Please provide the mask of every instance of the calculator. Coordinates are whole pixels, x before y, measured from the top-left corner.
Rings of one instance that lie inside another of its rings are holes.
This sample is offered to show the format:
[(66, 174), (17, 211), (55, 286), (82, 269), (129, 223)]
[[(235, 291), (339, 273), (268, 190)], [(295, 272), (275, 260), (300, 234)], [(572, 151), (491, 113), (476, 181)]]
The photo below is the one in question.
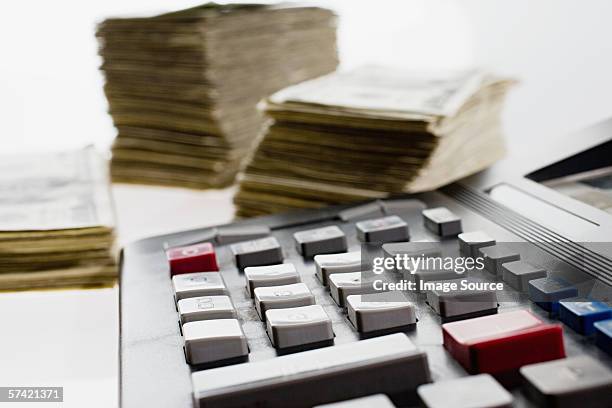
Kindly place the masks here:
[[(518, 179), (489, 177), (485, 188), (480, 178), (463, 181), (433, 191), (365, 202), (240, 220), (234, 223), (153, 237), (129, 245), (122, 250), (120, 284), (120, 403), (122, 407), (435, 407), (612, 407), (612, 260), (609, 243), (612, 215), (565, 196), (545, 180), (558, 178), (558, 168), (547, 168)], [(452, 270), (383, 271), (380, 275), (364, 274), (364, 270), (373, 271), (373, 263), (415, 252), (434, 257), (440, 254), (481, 261), (458, 278)], [(364, 252), (381, 255), (364, 258)], [(414, 284), (414, 291), (401, 287)]]

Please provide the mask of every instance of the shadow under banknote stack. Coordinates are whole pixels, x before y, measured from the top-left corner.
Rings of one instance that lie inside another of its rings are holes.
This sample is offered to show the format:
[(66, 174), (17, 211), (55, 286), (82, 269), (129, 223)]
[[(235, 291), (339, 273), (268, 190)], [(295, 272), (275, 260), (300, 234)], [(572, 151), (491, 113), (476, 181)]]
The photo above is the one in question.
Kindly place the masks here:
[(394, 194), (431, 190), (484, 169), (503, 156), (504, 148), (500, 122), (500, 113), (506, 92), (512, 82), (490, 76), (478, 71), (468, 71), (425, 74), (379, 67), (364, 67), (351, 72), (335, 73), (281, 90), (268, 98), (264, 111), (273, 121), (246, 170), (235, 200), (238, 216), (245, 217), (299, 208), (313, 208), (331, 204), (385, 197)]
[(329, 10), (313, 7), (270, 6), (241, 4), (219, 5), (213, 3), (181, 11), (148, 18), (124, 18), (108, 19), (99, 25), (97, 34), (103, 63), (101, 67), (106, 79), (105, 91), (118, 136), (113, 144), (112, 175), (113, 181), (201, 188), (225, 186), (232, 183), (242, 163), (253, 147), (265, 121), (264, 116), (256, 108), (257, 103), (264, 97), (284, 87), (331, 72), (337, 67), (335, 15)]

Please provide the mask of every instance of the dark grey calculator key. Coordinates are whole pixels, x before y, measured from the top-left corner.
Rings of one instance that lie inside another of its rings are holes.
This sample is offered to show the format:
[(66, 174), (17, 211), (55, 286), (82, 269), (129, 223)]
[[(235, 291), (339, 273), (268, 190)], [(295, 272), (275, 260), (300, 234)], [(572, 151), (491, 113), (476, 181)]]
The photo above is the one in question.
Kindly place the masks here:
[(362, 242), (371, 242), (378, 243), (404, 241), (409, 241), (409, 229), (407, 223), (398, 216), (393, 215), (385, 217), (361, 221), (356, 223), (356, 227), (358, 239)]
[(292, 284), (301, 282), (300, 276), (295, 267), (292, 263), (285, 263), (281, 264), (264, 266), (248, 267), (244, 269), (244, 273), (246, 281), (246, 286), (247, 292), (252, 298), (254, 295), (254, 289), (258, 287), (276, 286)]
[(388, 292), (386, 293), (378, 293), (363, 295), (351, 295), (347, 297), (347, 311), (349, 320), (360, 333), (367, 333), (398, 328), (407, 328), (413, 326), (417, 322), (414, 303), (410, 302), (401, 292)]
[(395, 408), (395, 406), (392, 402), (386, 395), (382, 394), (376, 394), (370, 396), (332, 403), (330, 404), (318, 405), (314, 408), (382, 408)]
[(346, 222), (375, 217), (384, 215), (381, 204), (379, 201), (369, 203), (353, 207), (343, 210), (338, 213), (338, 216), (341, 220)]
[[(437, 288), (427, 291), (427, 302), (434, 310), (439, 315), (444, 318), (455, 318), (461, 316), (495, 313), (498, 307), (496, 291), (491, 289), (481, 290), (462, 288), (461, 283), (463, 281), (474, 283), (484, 283), (476, 280), (470, 280), (457, 279), (448, 281), (430, 282)], [(454, 289), (449, 285), (455, 285)], [(443, 287), (448, 284), (448, 287)]]
[(330, 274), (337, 273), (345, 273), (362, 271), (368, 262), (362, 262), (362, 256), (361, 251), (354, 251), (352, 252), (334, 254), (326, 254), (316, 255), (314, 258), (318, 278), (324, 286), (328, 286), (328, 280)]
[(278, 264), (283, 262), (283, 256), (281, 246), (275, 237), (267, 237), (254, 240), (232, 244), (230, 248), (232, 253), (234, 256), (237, 267), (241, 269), (251, 266), (257, 266)]
[(399, 333), (338, 345), (253, 362), (195, 372), (192, 376), (195, 404), (201, 408), (206, 407), (226, 408), (249, 407), (286, 408), (289, 400), (294, 407), (306, 407), (379, 393), (400, 397), (414, 395), (418, 386), (431, 381), (426, 353), (417, 349), (405, 334)]
[(185, 346), (185, 351), (187, 363), (196, 365), (234, 359), (247, 356), (249, 352), (246, 337), (242, 330), (239, 321), (235, 319), (218, 319), (210, 320), (196, 321), (185, 323), (182, 328)]
[(479, 249), (484, 247), (491, 246), (496, 244), (496, 240), (484, 232), (482, 231), (474, 231), (470, 232), (465, 232), (458, 235), (458, 237), (460, 252), (463, 256), (476, 258), (476, 257), (480, 256)]
[(269, 227), (265, 225), (247, 225), (243, 226), (232, 226), (218, 227), (217, 230), (216, 240), (218, 244), (230, 244), (242, 241), (251, 240), (266, 237), (270, 234), (271, 231)]
[(489, 374), (480, 374), (455, 379), (437, 382), (430, 384), (421, 385), (417, 391), (420, 398), (426, 408), (512, 408), (513, 404), (513, 396)]
[(288, 285), (265, 287), (259, 287), (254, 290), (254, 300), (256, 309), (261, 319), (265, 322), (266, 316), (266, 311), (270, 309), (289, 308), (311, 305), (315, 304), (315, 297), (304, 283), (297, 283)]
[(178, 301), (177, 305), (180, 321), (183, 324), (193, 321), (219, 319), (236, 319), (237, 315), (236, 311), (229, 297), (227, 296), (205, 296), (203, 297), (187, 298)]
[(424, 202), (420, 200), (416, 199), (386, 199), (381, 201), (381, 205), (385, 214), (388, 215), (400, 215), (404, 214), (417, 212), (423, 210), (426, 206)]
[(460, 218), (445, 207), (438, 207), (436, 208), (426, 209), (422, 211), (425, 226), (432, 232), (442, 237), (455, 236), (462, 232), (462, 226)]
[(343, 231), (338, 226), (327, 226), (319, 228), (301, 231), (294, 233), (294, 238), (298, 252), (305, 257), (309, 258), (319, 254), (333, 254), (347, 251), (347, 240)]
[(525, 261), (514, 261), (512, 262), (507, 262), (501, 265), (502, 275), (503, 281), (507, 283), (515, 289), (521, 292), (527, 292), (529, 281), (540, 278), (544, 278), (547, 277), (547, 271), (544, 269), (531, 264)]
[(283, 309), (276, 309), (268, 310), (266, 314), (267, 328), (268, 333), (274, 346), (281, 349), (325, 342), (332, 342), (334, 338), (331, 320), (321, 305), (310, 305), (306, 306)]
[(202, 231), (189, 231), (178, 234), (178, 236), (171, 238), (165, 242), (164, 242), (163, 246), (166, 250), (171, 248), (187, 246), (207, 242), (211, 242), (215, 240), (217, 233), (217, 228), (208, 228)]
[(502, 275), (502, 270), (501, 265), (505, 263), (516, 261), (520, 260), (520, 254), (515, 251), (503, 246), (497, 245), (493, 246), (485, 247), (479, 249), (480, 255), (483, 259), (484, 265), (486, 270), (495, 275), (500, 276)]
[(226, 295), (228, 292), (220, 272), (198, 272), (196, 273), (180, 274), (172, 276), (172, 283), (175, 294), (175, 298), (177, 301), (183, 299), (193, 297), (216, 295)]
[(612, 407), (612, 371), (606, 365), (587, 355), (573, 357), (525, 366), (519, 370), (525, 381), (525, 387), (528, 397), (541, 407), (586, 408)]

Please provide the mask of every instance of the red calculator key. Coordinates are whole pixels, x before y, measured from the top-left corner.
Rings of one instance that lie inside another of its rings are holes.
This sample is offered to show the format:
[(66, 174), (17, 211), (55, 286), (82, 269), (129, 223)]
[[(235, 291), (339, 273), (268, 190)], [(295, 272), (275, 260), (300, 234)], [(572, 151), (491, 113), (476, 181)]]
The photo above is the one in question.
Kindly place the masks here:
[(219, 271), (216, 259), (216, 255), (212, 244), (207, 242), (193, 245), (168, 249), (166, 253), (170, 266), (170, 271), (172, 276), (178, 274), (198, 272)]
[(442, 325), (444, 346), (459, 363), (471, 374), (486, 373), (502, 377), (501, 380), (515, 380), (518, 376), (518, 369), (525, 365), (557, 359), (565, 357), (562, 327), (556, 324), (547, 324), (528, 311), (524, 310), (515, 311), (450, 323)]

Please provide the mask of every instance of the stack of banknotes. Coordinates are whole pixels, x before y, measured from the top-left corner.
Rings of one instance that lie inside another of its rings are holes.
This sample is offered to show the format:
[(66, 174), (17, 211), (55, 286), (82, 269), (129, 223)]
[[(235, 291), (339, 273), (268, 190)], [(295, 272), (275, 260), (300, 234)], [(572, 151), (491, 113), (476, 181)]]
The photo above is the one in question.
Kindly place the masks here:
[(502, 157), (504, 153), (500, 114), (508, 88), (513, 82), (475, 70), (421, 73), (375, 66), (368, 66), (348, 72), (337, 72), (284, 89), (267, 98), (264, 111), (273, 120), (244, 174), (235, 201), (238, 216), (246, 217), (300, 208), (317, 208), (325, 205), (379, 198), (401, 193), (431, 190), (484, 169)]
[(111, 115), (118, 132), (113, 148), (111, 170), (113, 181), (200, 188), (219, 187), (230, 185), (260, 136), (266, 118), (255, 107), (263, 97), (289, 85), (332, 72), (338, 64), (336, 44), (336, 16), (329, 10), (313, 7), (271, 6), (248, 4), (219, 5), (211, 3), (194, 8), (148, 18), (115, 18), (104, 21), (98, 26), (99, 52), (103, 59), (101, 68), (106, 78), (105, 90)]
[(0, 164), (0, 290), (48, 287), (81, 287), (110, 285), (117, 279), (116, 251), (114, 245), (114, 220), (109, 189), (107, 163), (91, 148), (61, 153), (3, 157)]

